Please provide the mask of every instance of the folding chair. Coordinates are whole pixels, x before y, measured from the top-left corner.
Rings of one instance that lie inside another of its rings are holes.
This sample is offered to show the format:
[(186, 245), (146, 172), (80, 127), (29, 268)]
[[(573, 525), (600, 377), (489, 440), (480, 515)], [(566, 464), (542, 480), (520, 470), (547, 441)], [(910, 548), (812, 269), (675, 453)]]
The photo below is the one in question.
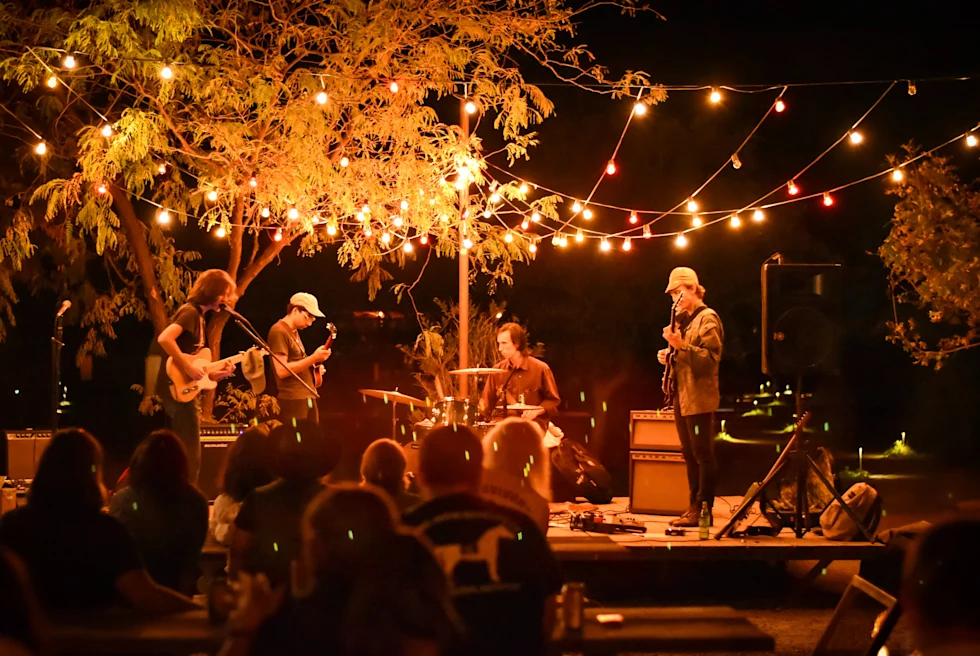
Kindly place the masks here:
[(881, 647), (885, 645), (901, 614), (901, 608), (897, 599), (864, 579), (855, 575), (851, 580), (836, 607), (828, 625), (810, 656), (825, 656), (834, 652), (830, 648), (835, 634), (841, 623), (845, 612), (852, 608), (862, 595), (870, 598), (882, 606), (886, 612), (880, 623), (876, 622), (871, 632), (871, 642), (865, 652), (865, 656), (878, 656)]

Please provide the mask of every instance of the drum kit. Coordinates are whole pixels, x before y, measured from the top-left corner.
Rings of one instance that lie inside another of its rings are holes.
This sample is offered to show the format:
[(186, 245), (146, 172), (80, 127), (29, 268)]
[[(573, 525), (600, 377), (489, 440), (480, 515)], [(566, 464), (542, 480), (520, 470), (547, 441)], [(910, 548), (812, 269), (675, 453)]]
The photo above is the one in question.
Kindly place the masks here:
[[(478, 408), (468, 399), (446, 397), (432, 404), (430, 417), (415, 424), (415, 433), (425, 433), (436, 426), (465, 425), (471, 427), (480, 435), (485, 434), (494, 423), (481, 422)], [(392, 439), (396, 439), (397, 419), (396, 411), (399, 404), (408, 405), (412, 409), (416, 407), (428, 407), (426, 401), (398, 392), (397, 388), (393, 391), (366, 389), (359, 390), (364, 396), (380, 399), (392, 404)], [(449, 371), (453, 375), (488, 375), (508, 373), (504, 369), (476, 367)], [(521, 412), (527, 410), (540, 410), (541, 406), (518, 403), (505, 406), (508, 411)]]

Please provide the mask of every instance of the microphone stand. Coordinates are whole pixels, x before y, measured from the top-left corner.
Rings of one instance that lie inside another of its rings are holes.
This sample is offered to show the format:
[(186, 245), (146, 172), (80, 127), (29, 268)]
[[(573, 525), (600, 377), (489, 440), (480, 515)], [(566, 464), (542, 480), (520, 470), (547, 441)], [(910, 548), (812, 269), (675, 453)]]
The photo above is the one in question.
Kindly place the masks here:
[(502, 387), (497, 392), (494, 409), (495, 411), (500, 405), (501, 396), (503, 396), (504, 401), (503, 416), (507, 417), (506, 398), (506, 389), (510, 381), (517, 369), (510, 361), (512, 367), (511, 371)]
[(273, 352), (268, 344), (258, 333), (244, 317), (228, 308), (221, 308), (226, 311), (250, 338), (259, 346), (267, 352), (271, 359), (276, 361), (313, 395), (313, 398), (319, 399), (320, 397), (316, 389), (303, 380), (302, 377), (288, 367), (285, 359)]
[(51, 418), (51, 428), (52, 436), (58, 429), (59, 419), (58, 414), (58, 410), (60, 402), (61, 387), (60, 382), (60, 355), (63, 344), (62, 338), (63, 334), (62, 316), (64, 312), (60, 312), (55, 316), (54, 327), (54, 334), (51, 338), (52, 348), (52, 359), (51, 402), (50, 406)]

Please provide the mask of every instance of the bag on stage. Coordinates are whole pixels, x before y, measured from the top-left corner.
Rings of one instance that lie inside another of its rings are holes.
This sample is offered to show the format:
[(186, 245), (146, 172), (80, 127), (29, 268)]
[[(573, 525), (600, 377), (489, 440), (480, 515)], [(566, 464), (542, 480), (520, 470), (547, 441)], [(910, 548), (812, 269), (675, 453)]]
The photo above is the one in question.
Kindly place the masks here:
[[(881, 517), (881, 502), (877, 491), (866, 483), (860, 482), (851, 486), (841, 497), (857, 517), (861, 519), (868, 532), (873, 536)], [(840, 541), (852, 541), (860, 534), (860, 529), (842, 508), (839, 502), (835, 499), (820, 516), (820, 523), (824, 537), (831, 540)]]
[(613, 495), (610, 475), (594, 456), (587, 451), (582, 445), (569, 439), (564, 439), (552, 453), (552, 462), (564, 478), (575, 487), (578, 495), (585, 497), (589, 502), (596, 504), (603, 504), (612, 502)]

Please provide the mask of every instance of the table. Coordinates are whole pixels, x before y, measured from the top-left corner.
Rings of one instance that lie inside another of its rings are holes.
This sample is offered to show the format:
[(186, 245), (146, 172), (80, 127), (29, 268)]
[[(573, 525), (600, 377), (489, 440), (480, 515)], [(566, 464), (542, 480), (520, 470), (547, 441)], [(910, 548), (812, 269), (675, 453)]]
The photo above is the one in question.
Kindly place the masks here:
[(54, 654), (92, 655), (137, 654), (216, 653), (226, 637), (225, 625), (214, 625), (209, 622), (206, 610), (201, 609), (168, 615), (151, 615), (130, 610), (113, 610), (72, 612), (53, 617), (49, 632)]

